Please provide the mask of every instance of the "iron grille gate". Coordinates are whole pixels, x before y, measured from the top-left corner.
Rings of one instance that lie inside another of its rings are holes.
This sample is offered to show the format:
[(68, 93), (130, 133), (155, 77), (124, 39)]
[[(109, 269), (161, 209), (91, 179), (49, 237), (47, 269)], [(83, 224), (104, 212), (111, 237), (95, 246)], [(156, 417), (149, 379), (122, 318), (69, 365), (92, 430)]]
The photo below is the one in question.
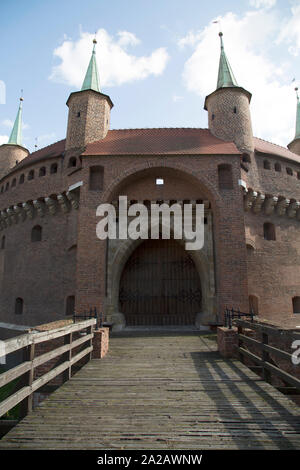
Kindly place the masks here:
[(120, 302), (120, 309), (125, 315), (127, 325), (185, 325), (194, 324), (196, 313), (201, 312), (201, 288), (200, 279), (190, 254), (175, 240), (147, 240), (136, 249), (127, 262), (121, 278), (119, 298)]

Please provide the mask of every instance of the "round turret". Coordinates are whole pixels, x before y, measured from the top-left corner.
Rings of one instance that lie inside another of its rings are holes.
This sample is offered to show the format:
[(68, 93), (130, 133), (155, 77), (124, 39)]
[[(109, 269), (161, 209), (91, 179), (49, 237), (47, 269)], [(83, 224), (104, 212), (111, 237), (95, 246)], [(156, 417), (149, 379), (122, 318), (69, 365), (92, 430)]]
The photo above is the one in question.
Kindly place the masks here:
[(22, 105), (23, 99), (21, 96), (18, 112), (16, 118), (8, 143), (0, 146), (0, 179), (7, 174), (9, 170), (26, 157), (30, 153), (26, 148), (22, 146)]
[(204, 109), (208, 110), (208, 122), (209, 128), (213, 135), (227, 141), (233, 141), (239, 150), (243, 153), (250, 153), (254, 150), (251, 118), (249, 104), (252, 95), (247, 91), (240, 87), (227, 87), (218, 89), (206, 97)]
[(238, 85), (235, 78), (224, 50), (223, 39), (223, 33), (219, 32), (221, 48), (218, 77), (217, 90), (206, 97), (204, 107), (208, 112), (209, 128), (213, 135), (227, 141), (233, 141), (239, 150), (243, 153), (250, 153), (254, 151), (253, 137), (251, 119), (249, 105), (251, 98), (251, 93)]

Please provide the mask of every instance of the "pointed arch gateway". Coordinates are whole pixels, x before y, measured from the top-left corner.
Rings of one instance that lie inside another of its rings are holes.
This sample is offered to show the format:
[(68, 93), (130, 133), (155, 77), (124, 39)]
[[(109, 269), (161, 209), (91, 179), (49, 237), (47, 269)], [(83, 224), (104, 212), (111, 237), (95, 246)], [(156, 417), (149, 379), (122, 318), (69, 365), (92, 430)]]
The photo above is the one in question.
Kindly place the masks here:
[[(207, 205), (205, 215), (205, 238), (204, 247), (200, 250), (185, 251), (185, 244), (187, 240), (176, 235), (171, 231), (171, 239), (176, 239), (173, 243), (179, 244), (184, 251), (184, 255), (188, 255), (193, 263), (189, 262), (196, 270), (201, 291), (201, 304), (199, 301), (195, 316), (193, 310), (194, 321), (190, 323), (197, 327), (217, 322), (217, 305), (216, 281), (213, 214), (217, 217), (219, 208), (219, 196), (210, 184), (200, 176), (195, 177), (182, 163), (164, 166), (158, 165), (150, 168), (143, 163), (139, 167), (127, 173), (104, 192), (102, 197), (103, 201), (116, 201), (120, 194), (130, 194), (130, 201), (139, 199), (135, 196), (136, 185), (131, 193), (131, 185), (142, 178), (147, 177), (154, 179), (158, 175), (168, 180), (172, 175), (181, 183), (189, 182), (189, 189), (192, 181), (197, 189), (197, 194)], [(127, 326), (130, 312), (129, 305), (124, 305), (124, 278), (129, 260), (140, 245), (151, 240), (133, 240), (129, 238), (125, 240), (119, 239), (106, 241), (106, 258), (105, 295), (104, 308), (108, 321), (112, 323), (115, 331), (121, 330)], [(152, 196), (143, 194), (143, 204), (149, 202)], [(172, 196), (168, 197), (169, 202), (174, 202)], [(174, 318), (167, 317), (173, 325)], [(140, 319), (145, 322), (148, 318), (144, 317)], [(186, 198), (180, 195), (180, 199), (185, 200)], [(182, 285), (179, 278), (177, 284)], [(157, 321), (152, 316), (152, 322)], [(179, 317), (174, 320), (179, 321)]]
[(202, 311), (202, 292), (200, 278), (193, 260), (189, 252), (185, 250), (183, 245), (174, 239), (166, 240), (153, 240), (149, 239), (142, 242), (133, 252), (126, 263), (121, 276), (119, 291), (119, 309), (125, 316), (126, 325), (130, 326), (141, 325), (191, 325), (195, 324), (196, 315)]

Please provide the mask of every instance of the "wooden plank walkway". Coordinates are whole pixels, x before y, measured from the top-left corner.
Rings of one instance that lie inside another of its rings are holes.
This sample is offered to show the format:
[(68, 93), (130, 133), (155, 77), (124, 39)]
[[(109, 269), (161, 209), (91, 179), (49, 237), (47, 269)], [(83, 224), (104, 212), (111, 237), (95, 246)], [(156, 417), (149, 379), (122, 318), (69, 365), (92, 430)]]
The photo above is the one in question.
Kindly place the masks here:
[(101, 360), (92, 360), (13, 429), (0, 442), (0, 449), (184, 449), (300, 449), (300, 407), (261, 379), (238, 361), (222, 359), (216, 351), (216, 344), (209, 335), (199, 333), (157, 332), (132, 332), (111, 338), (109, 355)]

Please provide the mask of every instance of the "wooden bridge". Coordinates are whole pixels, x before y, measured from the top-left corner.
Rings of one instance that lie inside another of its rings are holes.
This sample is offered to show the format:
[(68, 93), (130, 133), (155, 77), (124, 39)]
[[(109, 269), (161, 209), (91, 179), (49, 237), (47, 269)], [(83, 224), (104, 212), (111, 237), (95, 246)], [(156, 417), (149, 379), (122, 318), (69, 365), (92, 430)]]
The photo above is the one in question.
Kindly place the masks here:
[(199, 332), (174, 332), (133, 332), (111, 337), (109, 354), (101, 360), (92, 360), (27, 416), (0, 441), (0, 449), (177, 449), (300, 449), (300, 407), (237, 360), (221, 359), (212, 335)]

